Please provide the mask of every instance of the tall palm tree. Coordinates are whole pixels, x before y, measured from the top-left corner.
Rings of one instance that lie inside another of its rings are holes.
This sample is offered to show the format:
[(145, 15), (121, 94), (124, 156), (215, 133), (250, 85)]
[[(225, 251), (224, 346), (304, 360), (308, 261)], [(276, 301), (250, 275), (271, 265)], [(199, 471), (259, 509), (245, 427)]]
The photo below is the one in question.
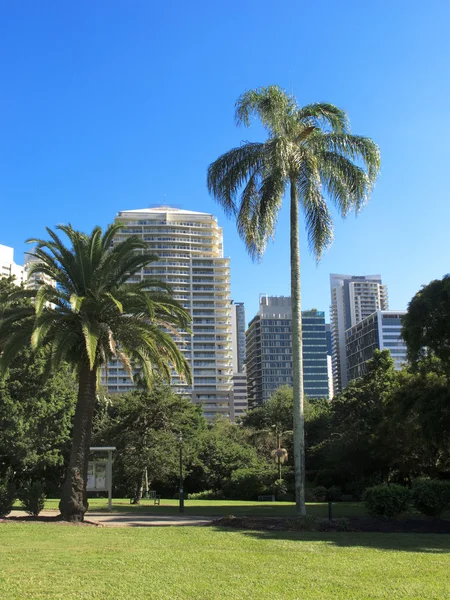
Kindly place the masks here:
[(236, 218), (238, 231), (253, 259), (261, 259), (269, 239), (274, 236), (277, 218), (286, 190), (290, 192), (290, 254), (291, 274), (294, 417), (294, 449), (296, 500), (297, 512), (305, 514), (304, 457), (303, 384), (299, 234), (299, 207), (303, 212), (310, 247), (318, 261), (333, 239), (332, 220), (326, 197), (330, 198), (343, 218), (352, 210), (358, 212), (367, 200), (378, 173), (380, 164), (379, 149), (370, 138), (351, 135), (346, 113), (329, 103), (316, 103), (301, 107), (293, 97), (277, 86), (268, 86), (245, 92), (237, 101), (235, 116), (237, 125), (250, 126), (250, 116), (257, 116), (269, 135), (264, 143), (246, 142), (219, 157), (208, 169), (207, 183), (209, 191), (222, 206), (227, 214)]
[[(50, 240), (29, 240), (37, 245), (32, 255), (37, 259), (31, 266), (30, 273), (39, 273), (50, 276), (56, 283), (56, 287), (43, 283), (36, 293), (21, 289), (11, 292), (0, 308), (0, 370), (4, 373), (13, 357), (25, 346), (31, 344), (34, 349), (47, 348), (49, 371), (58, 369), (63, 361), (74, 366), (78, 379), (78, 397), (74, 419), (72, 448), (59, 508), (64, 519), (76, 521), (82, 520), (87, 509), (86, 490), (88, 459), (93, 415), (100, 369), (107, 366), (111, 359), (118, 358), (131, 376), (134, 365), (141, 367), (141, 376), (148, 384), (156, 371), (168, 380), (172, 367), (189, 382), (191, 378), (189, 366), (172, 337), (178, 328), (187, 328), (191, 317), (172, 296), (170, 288), (159, 280), (149, 279), (136, 283), (128, 283), (129, 278), (158, 257), (149, 253), (145, 242), (134, 236), (128, 237), (125, 241), (115, 242), (114, 237), (120, 229), (121, 225), (110, 225), (104, 233), (98, 226), (89, 235), (76, 231), (70, 225), (57, 227), (68, 237), (70, 245), (66, 246), (54, 230), (47, 229)], [(35, 301), (24, 306), (17, 300), (30, 296)]]

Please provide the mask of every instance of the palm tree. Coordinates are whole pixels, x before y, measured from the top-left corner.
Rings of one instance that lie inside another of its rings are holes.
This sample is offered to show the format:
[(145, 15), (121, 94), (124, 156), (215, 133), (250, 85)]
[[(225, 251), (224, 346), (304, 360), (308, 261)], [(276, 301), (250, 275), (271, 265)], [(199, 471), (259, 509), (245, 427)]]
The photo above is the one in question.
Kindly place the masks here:
[[(48, 371), (54, 371), (65, 361), (76, 369), (78, 380), (78, 397), (74, 419), (71, 455), (63, 486), (60, 508), (64, 520), (81, 521), (87, 508), (86, 489), (88, 460), (93, 416), (99, 373), (113, 359), (120, 360), (131, 377), (134, 366), (140, 366), (142, 378), (149, 384), (155, 372), (169, 380), (172, 367), (190, 383), (190, 368), (172, 337), (179, 328), (187, 328), (191, 316), (173, 299), (170, 288), (159, 280), (149, 279), (136, 283), (128, 283), (129, 278), (158, 257), (149, 253), (145, 242), (134, 236), (119, 242), (113, 241), (121, 225), (110, 225), (104, 233), (98, 226), (89, 235), (76, 231), (70, 225), (57, 227), (69, 238), (70, 246), (66, 246), (54, 231), (47, 229), (50, 240), (28, 240), (38, 245), (32, 254), (36, 259), (29, 272), (51, 276), (57, 287), (42, 283), (37, 293), (18, 288), (11, 292), (0, 308), (0, 371), (4, 373), (11, 361), (21, 348), (30, 344), (34, 349), (45, 348), (48, 353)], [(31, 297), (34, 301), (24, 306), (17, 299)]]
[(299, 206), (303, 212), (310, 247), (318, 261), (333, 239), (332, 220), (326, 197), (330, 198), (343, 218), (352, 210), (358, 212), (367, 200), (378, 173), (380, 164), (379, 149), (370, 138), (351, 135), (346, 113), (331, 104), (317, 103), (300, 107), (293, 96), (276, 86), (269, 86), (245, 92), (237, 101), (235, 116), (237, 125), (250, 126), (251, 115), (257, 116), (269, 135), (265, 143), (246, 142), (219, 157), (208, 169), (207, 183), (209, 191), (222, 206), (227, 214), (236, 218), (238, 231), (252, 259), (261, 259), (269, 239), (274, 236), (277, 218), (287, 188), (290, 193), (290, 254), (291, 276), (293, 383), (294, 405), (294, 450), (296, 501), (297, 512), (305, 515), (303, 390), (299, 233)]

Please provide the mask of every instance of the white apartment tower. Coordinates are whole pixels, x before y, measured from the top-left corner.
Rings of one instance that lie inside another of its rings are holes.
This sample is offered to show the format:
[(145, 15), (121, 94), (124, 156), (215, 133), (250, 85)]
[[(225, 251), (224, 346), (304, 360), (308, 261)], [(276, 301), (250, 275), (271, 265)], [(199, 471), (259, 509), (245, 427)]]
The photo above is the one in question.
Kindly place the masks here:
[[(143, 280), (147, 277), (156, 277), (171, 285), (176, 299), (192, 314), (191, 333), (181, 332), (178, 345), (192, 367), (193, 385), (188, 387), (174, 372), (172, 383), (178, 392), (191, 395), (193, 402), (202, 404), (205, 417), (210, 420), (219, 414), (234, 419), (233, 401), (231, 326), (230, 273), (229, 259), (223, 257), (223, 235), (215, 217), (209, 214), (163, 206), (155, 208), (149, 208), (119, 212), (115, 220), (125, 225), (116, 238), (123, 239), (133, 234), (145, 240), (159, 259), (134, 276), (133, 281)], [(132, 388), (133, 384), (120, 365), (110, 365), (108, 372), (108, 391), (113, 392), (123, 392)]]
[(14, 262), (14, 249), (10, 247), (0, 244), (0, 277), (14, 277), (16, 285), (21, 285), (24, 281), (25, 277), (24, 270), (23, 266), (19, 265)]
[(348, 381), (345, 332), (378, 310), (388, 310), (388, 296), (386, 286), (382, 282), (380, 275), (355, 276), (348, 275), (330, 274), (331, 302), (330, 312), (331, 316), (333, 385), (335, 395), (347, 386)]

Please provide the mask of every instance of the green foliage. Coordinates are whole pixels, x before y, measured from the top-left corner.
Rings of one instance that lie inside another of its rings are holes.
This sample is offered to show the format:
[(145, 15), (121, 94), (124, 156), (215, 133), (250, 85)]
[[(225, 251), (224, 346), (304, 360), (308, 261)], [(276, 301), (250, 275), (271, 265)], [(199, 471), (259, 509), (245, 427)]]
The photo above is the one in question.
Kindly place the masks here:
[(450, 507), (450, 481), (432, 480), (421, 480), (414, 483), (412, 491), (412, 498), (414, 507), (423, 514), (430, 517), (439, 517), (446, 509)]
[(241, 468), (233, 471), (229, 479), (224, 486), (224, 492), (227, 498), (245, 500), (256, 500), (259, 495), (271, 494), (273, 481), (276, 476), (275, 470), (267, 469), (260, 467), (251, 467)]
[(224, 493), (220, 490), (216, 491), (212, 490), (206, 490), (201, 492), (188, 494), (188, 500), (220, 500), (224, 499)]
[(328, 501), (337, 502), (342, 501), (342, 491), (340, 487), (338, 486), (331, 486), (327, 491), (327, 499)]
[(319, 502), (324, 502), (327, 500), (328, 492), (327, 494), (327, 489), (323, 486), (316, 486), (312, 491), (314, 501)]
[(57, 373), (45, 379), (47, 357), (44, 351), (34, 354), (29, 350), (24, 350), (13, 361), (4, 380), (0, 381), (0, 421), (2, 425), (0, 429), (0, 476), (10, 468), (22, 478), (37, 477), (45, 477), (49, 483), (53, 482), (54, 489), (58, 486), (64, 461), (64, 457), (68, 455), (72, 423), (77, 394), (75, 379), (67, 365), (62, 365)]
[(409, 505), (411, 498), (411, 492), (406, 488), (396, 484), (382, 484), (366, 489), (364, 499), (365, 505), (371, 515), (384, 517), (393, 518), (406, 511)]
[(448, 375), (450, 375), (450, 275), (446, 275), (440, 280), (434, 280), (417, 292), (409, 303), (407, 313), (403, 318), (403, 325), (402, 336), (406, 342), (408, 350), (408, 356), (411, 362), (416, 363), (422, 359), (427, 359), (431, 356), (435, 356), (442, 361)]
[(29, 481), (21, 485), (18, 493), (18, 497), (24, 509), (29, 515), (38, 516), (39, 514), (44, 508), (46, 498), (44, 482), (39, 481)]
[(199, 407), (194, 406), (189, 399), (179, 396), (166, 383), (155, 381), (151, 389), (138, 390), (125, 394), (115, 396), (100, 406), (94, 424), (94, 440), (97, 445), (116, 445), (114, 469), (115, 490), (130, 495), (142, 487), (145, 471), (150, 485), (155, 481), (167, 481), (176, 489), (179, 466), (179, 433), (183, 434), (183, 459), (184, 475), (188, 474), (193, 465), (198, 464), (198, 455), (200, 448), (200, 439), (207, 426)]
[(0, 517), (6, 517), (10, 512), (13, 506), (17, 496), (16, 491), (16, 487), (10, 473), (0, 478)]
[(342, 532), (346, 532), (350, 531), (350, 520), (344, 517), (338, 520), (338, 530)]
[(277, 499), (281, 499), (282, 496), (286, 496), (287, 494), (287, 483), (282, 479), (277, 479), (272, 485), (272, 491), (274, 495), (275, 495)]

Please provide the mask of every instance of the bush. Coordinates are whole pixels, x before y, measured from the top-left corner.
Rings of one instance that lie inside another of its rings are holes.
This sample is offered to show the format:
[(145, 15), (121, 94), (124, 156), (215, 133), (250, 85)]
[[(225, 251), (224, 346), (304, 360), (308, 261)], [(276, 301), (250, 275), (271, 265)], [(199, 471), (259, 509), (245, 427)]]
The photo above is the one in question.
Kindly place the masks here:
[(29, 515), (36, 516), (43, 510), (46, 498), (46, 496), (43, 482), (37, 481), (27, 483), (19, 490), (18, 497), (24, 509)]
[(285, 495), (287, 492), (287, 487), (286, 483), (282, 478), (281, 480), (277, 480), (273, 483), (272, 487), (272, 491), (278, 500), (280, 496)]
[(282, 494), (278, 494), (276, 497), (277, 500), (281, 502), (295, 502), (295, 495), (291, 493), (286, 493)]
[(221, 490), (214, 491), (216, 490), (206, 490), (201, 492), (188, 494), (188, 500), (222, 500), (226, 498)]
[(439, 517), (446, 509), (450, 507), (450, 482), (437, 480), (424, 480), (416, 482), (413, 486), (412, 495), (413, 504), (416, 509), (423, 514), (430, 517)]
[(410, 500), (411, 495), (409, 490), (402, 486), (395, 484), (380, 484), (366, 489), (364, 496), (364, 501), (369, 513), (374, 516), (379, 516), (393, 518), (407, 510)]
[(325, 502), (327, 499), (327, 489), (323, 486), (318, 486), (313, 489), (313, 497), (314, 501), (319, 502)]
[(272, 495), (272, 486), (275, 476), (275, 471), (256, 467), (249, 467), (235, 470), (224, 487), (224, 492), (227, 498), (245, 500), (255, 500), (260, 495)]
[(7, 476), (6, 478), (0, 479), (0, 517), (6, 517), (10, 512), (13, 506), (16, 499), (16, 488), (14, 483), (11, 478)]
[(327, 497), (328, 501), (336, 502), (340, 502), (342, 499), (342, 492), (340, 487), (338, 486), (331, 486), (327, 491)]

